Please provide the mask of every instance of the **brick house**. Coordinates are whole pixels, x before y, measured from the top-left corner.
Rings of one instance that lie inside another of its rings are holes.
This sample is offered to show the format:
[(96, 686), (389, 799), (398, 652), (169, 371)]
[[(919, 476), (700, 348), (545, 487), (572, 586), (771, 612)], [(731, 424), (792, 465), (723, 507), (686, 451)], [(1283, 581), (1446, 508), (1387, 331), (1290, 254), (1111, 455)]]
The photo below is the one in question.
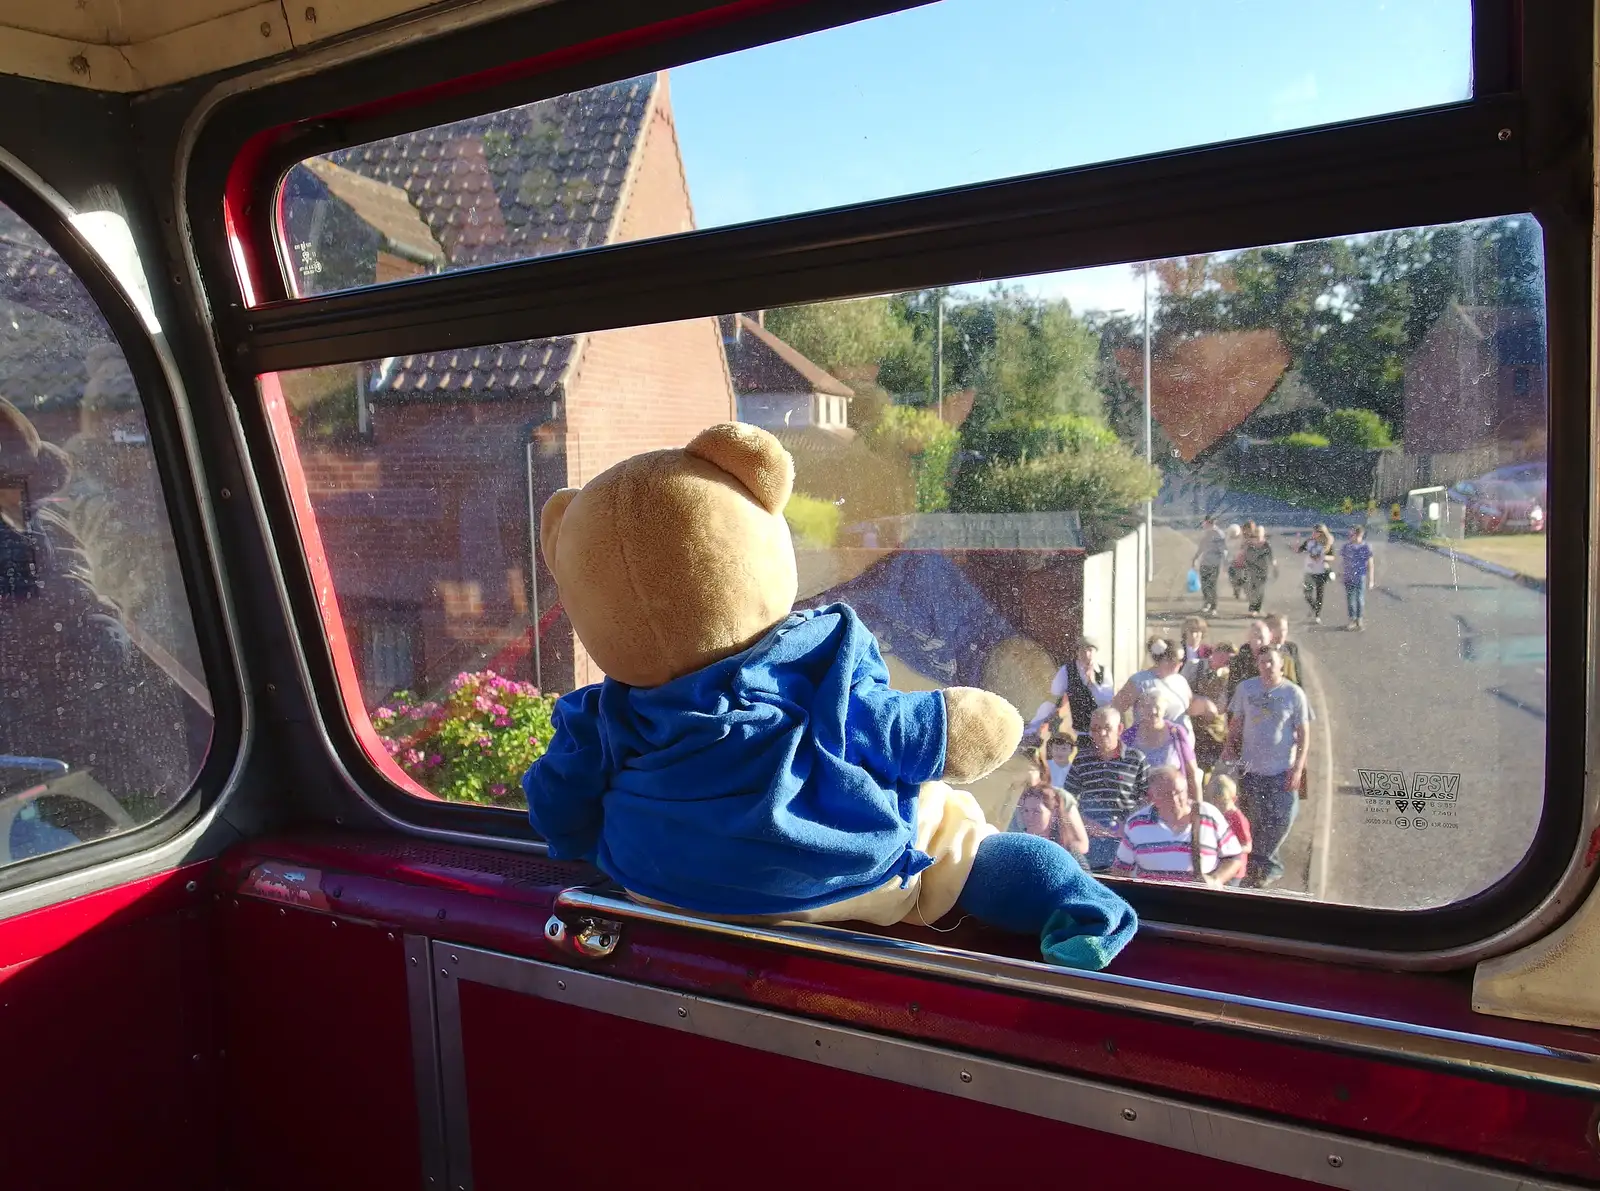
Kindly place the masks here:
[(1463, 306), (1453, 302), (1442, 313), (1411, 358), (1404, 385), (1404, 442), (1407, 453), (1463, 452), (1491, 448), (1515, 451), (1518, 447), (1542, 449), (1547, 407), (1544, 333), (1541, 312), (1532, 308)]
[[(571, 635), (537, 550), (536, 511), (555, 488), (580, 485), (617, 461), (638, 451), (681, 445), (706, 425), (736, 417), (736, 405), (716, 318), (386, 359), (283, 377), (305, 475), (366, 696), (377, 701), (399, 686), (433, 692), (462, 670), (490, 667), (559, 692), (602, 677)], [(301, 292), (314, 292), (690, 230), (693, 218), (664, 72), (348, 149), (293, 171), (284, 190), (285, 231)]]
[(835, 433), (847, 431), (850, 404), (855, 391), (765, 328), (764, 311), (753, 315), (739, 313), (719, 319), (737, 401), (739, 419), (774, 431), (811, 427)]

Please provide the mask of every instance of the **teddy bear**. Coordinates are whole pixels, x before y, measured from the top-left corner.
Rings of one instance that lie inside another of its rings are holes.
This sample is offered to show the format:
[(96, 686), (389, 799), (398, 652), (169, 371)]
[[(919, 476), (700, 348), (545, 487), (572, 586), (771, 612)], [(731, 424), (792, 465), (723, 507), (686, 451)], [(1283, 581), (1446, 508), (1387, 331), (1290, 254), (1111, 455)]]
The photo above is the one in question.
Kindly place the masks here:
[(963, 784), (979, 780), (1015, 754), (1023, 727), (1018, 711), (997, 695), (970, 686), (911, 692), (894, 691), (874, 636), (846, 603), (795, 611), (796, 561), (784, 510), (793, 486), (793, 461), (775, 437), (754, 425), (725, 422), (702, 431), (684, 448), (652, 451), (625, 459), (579, 488), (554, 492), (540, 512), (541, 549), (575, 633), (607, 677), (557, 700), (550, 744), (523, 779), (531, 819), (554, 857), (594, 863), (640, 902), (741, 922), (934, 923), (955, 909), (997, 929), (1038, 935), (1042, 959), (1065, 967), (1103, 968), (1135, 932), (1133, 910), (1052, 840), (996, 830)]

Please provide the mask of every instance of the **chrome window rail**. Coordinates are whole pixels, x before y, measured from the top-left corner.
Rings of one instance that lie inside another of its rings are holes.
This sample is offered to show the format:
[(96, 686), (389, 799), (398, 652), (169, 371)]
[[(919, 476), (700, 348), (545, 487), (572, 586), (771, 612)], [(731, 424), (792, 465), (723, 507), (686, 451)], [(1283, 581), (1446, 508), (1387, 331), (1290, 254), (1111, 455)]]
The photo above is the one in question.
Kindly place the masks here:
[(1301, 1045), (1311, 1045), (1428, 1066), (1475, 1077), (1489, 1077), (1590, 1095), (1600, 1091), (1600, 1056), (1495, 1037), (1106, 973), (1079, 972), (1027, 961), (822, 925), (751, 926), (714, 920), (643, 905), (618, 896), (575, 887), (557, 895), (555, 912), (651, 923), (740, 941), (1029, 995), (1054, 998), (1109, 1011), (1146, 1015)]

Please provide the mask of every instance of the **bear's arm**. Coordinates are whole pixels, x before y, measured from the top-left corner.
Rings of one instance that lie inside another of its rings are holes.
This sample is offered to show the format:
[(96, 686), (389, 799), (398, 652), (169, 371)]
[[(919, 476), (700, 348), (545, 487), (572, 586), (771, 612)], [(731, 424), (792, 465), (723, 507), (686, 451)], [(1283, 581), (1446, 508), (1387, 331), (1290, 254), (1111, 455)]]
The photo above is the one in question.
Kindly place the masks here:
[(947, 707), (941, 692), (899, 692), (880, 681), (870, 679), (856, 682), (847, 715), (847, 741), (852, 760), (882, 781), (920, 783), (938, 778), (944, 770), (947, 738)]
[(595, 862), (603, 821), (602, 798), (609, 784), (610, 771), (599, 729), (600, 686), (590, 686), (562, 697), (556, 704), (552, 716), (554, 731), (547, 750), (530, 768), (523, 780), (531, 824), (548, 843), (552, 858)]

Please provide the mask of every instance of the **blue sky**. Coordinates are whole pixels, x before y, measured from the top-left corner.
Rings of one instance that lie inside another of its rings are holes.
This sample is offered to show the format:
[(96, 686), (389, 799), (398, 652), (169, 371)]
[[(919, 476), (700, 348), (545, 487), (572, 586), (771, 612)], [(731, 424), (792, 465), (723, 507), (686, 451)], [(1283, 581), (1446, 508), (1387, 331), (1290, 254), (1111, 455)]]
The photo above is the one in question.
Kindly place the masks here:
[[(1470, 0), (942, 0), (929, 6), (673, 69), (671, 79), (674, 112), (699, 227), (713, 226), (1461, 100), (1470, 92)], [(1078, 309), (1135, 307), (1140, 286), (1126, 266), (1031, 278), (1025, 285), (1036, 293), (1068, 297)]]

